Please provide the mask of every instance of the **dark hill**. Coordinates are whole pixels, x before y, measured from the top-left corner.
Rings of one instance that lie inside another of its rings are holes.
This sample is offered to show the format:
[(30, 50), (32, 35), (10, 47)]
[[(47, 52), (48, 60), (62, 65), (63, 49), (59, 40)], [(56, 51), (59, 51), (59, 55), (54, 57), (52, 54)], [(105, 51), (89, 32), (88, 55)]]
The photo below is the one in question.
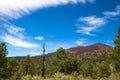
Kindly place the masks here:
[(79, 53), (83, 52), (81, 53), (85, 52), (89, 52), (90, 50), (90, 52), (96, 50), (104, 49), (109, 48), (107, 49), (112, 49), (112, 47), (105, 44), (99, 43), (97, 43), (92, 45), (86, 46), (79, 46), (67, 49), (67, 50), (71, 51), (75, 53)]
[(86, 46), (80, 46), (67, 49), (68, 52), (72, 54), (70, 55), (72, 55), (76, 57), (80, 57), (84, 58), (89, 57), (97, 57), (107, 55), (111, 52), (113, 48), (111, 46), (101, 43), (97, 43), (92, 45)]

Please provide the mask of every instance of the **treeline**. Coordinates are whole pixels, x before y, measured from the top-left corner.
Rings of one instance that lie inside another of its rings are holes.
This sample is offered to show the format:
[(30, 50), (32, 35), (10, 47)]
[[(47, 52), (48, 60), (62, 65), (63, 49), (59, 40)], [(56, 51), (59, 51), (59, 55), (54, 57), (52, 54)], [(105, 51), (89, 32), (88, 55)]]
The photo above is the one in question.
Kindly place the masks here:
[(12, 80), (21, 80), (21, 77), (29, 74), (29, 75), (33, 76), (34, 75), (40, 75), (41, 68), (41, 64), (40, 60), (35, 60), (29, 55), (24, 58), (19, 59), (15, 58), (7, 58), (6, 56), (8, 53), (6, 48), (5, 43), (2, 42), (0, 45), (0, 80), (7, 80), (5, 79)]
[[(77, 78), (77, 76), (81, 75), (85, 78), (90, 77), (92, 79), (108, 78), (110, 76), (114, 74), (120, 74), (120, 28), (119, 26), (118, 33), (118, 34), (115, 40), (114, 39), (115, 46), (112, 52), (107, 56), (98, 57), (92, 58), (76, 58), (72, 56), (62, 48), (58, 49), (53, 55), (53, 56), (45, 61), (45, 77), (49, 78), (53, 77), (56, 73), (61, 73), (65, 75), (72, 75)], [(20, 59), (14, 58), (7, 58), (6, 56), (8, 53), (5, 43), (1, 42), (3, 43), (0, 43), (0, 80), (6, 80), (4, 79), (13, 80), (21, 80), (23, 76), (24, 77), (30, 75), (28, 76), (33, 76), (33, 77), (37, 75), (37, 76), (41, 76), (42, 70), (42, 60), (38, 58), (37, 59), (32, 57), (29, 55), (24, 58)]]

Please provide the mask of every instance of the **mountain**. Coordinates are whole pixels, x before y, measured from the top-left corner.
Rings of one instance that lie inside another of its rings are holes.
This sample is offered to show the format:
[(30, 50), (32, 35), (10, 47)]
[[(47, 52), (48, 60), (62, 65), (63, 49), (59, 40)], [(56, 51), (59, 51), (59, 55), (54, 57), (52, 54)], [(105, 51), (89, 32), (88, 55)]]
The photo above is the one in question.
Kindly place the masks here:
[[(112, 50), (114, 48), (110, 46), (102, 43), (96, 43), (96, 44), (85, 46), (80, 46), (74, 47), (67, 49), (66, 48), (66, 53), (67, 51), (69, 55), (70, 53), (70, 57), (71, 56), (79, 58), (88, 58), (95, 57), (99, 57), (103, 56), (104, 57), (108, 55), (108, 53), (109, 55)], [(45, 57), (46, 55), (46, 60), (48, 60), (54, 55), (54, 51), (53, 53), (46, 54)], [(42, 59), (42, 56), (38, 55), (39, 56), (34, 56), (31, 58), (38, 59)], [(25, 57), (26, 56), (17, 56), (19, 57), (15, 57), (13, 58), (21, 59)]]
[(101, 43), (97, 43), (92, 45), (86, 46), (79, 46), (67, 49), (67, 50), (72, 56), (76, 57), (85, 58), (96, 57), (105, 56), (109, 54), (112, 50), (113, 48), (111, 46)]

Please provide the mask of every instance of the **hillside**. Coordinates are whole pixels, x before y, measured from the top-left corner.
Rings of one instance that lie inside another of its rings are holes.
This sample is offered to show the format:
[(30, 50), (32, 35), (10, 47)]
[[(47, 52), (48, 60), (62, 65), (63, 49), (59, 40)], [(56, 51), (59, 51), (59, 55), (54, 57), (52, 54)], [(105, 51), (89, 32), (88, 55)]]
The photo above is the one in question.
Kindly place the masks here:
[[(81, 58), (88, 58), (95, 57), (106, 56), (111, 52), (113, 48), (111, 46), (101, 43), (98, 43), (94, 44), (86, 46), (81, 46), (73, 47), (65, 50), (69, 53), (67, 54), (69, 54), (74, 57)], [(47, 60), (53, 56), (55, 54), (53, 53), (48, 53), (50, 54), (46, 54), (46, 60)], [(41, 56), (37, 55), (39, 56), (33, 56), (34, 59), (40, 59), (43, 57)], [(18, 56), (14, 58), (20, 59), (24, 58), (24, 56)]]
[(67, 49), (67, 50), (72, 56), (80, 58), (78, 57), (83, 58), (97, 57), (108, 55), (112, 50), (113, 48), (111, 46), (101, 43), (97, 43), (92, 45), (86, 46), (79, 46)]

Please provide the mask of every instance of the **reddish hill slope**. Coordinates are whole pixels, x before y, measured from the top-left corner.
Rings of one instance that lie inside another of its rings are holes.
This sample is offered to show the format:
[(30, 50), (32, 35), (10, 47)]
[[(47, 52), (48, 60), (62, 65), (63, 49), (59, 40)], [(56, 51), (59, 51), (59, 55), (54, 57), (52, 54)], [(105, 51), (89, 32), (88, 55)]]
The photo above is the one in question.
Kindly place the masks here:
[(70, 53), (72, 53), (70, 54), (76, 57), (80, 57), (84, 58), (89, 57), (97, 57), (107, 55), (111, 52), (113, 48), (110, 46), (105, 44), (99, 43), (97, 43), (92, 45), (86, 46), (82, 46), (74, 47), (66, 50)]

